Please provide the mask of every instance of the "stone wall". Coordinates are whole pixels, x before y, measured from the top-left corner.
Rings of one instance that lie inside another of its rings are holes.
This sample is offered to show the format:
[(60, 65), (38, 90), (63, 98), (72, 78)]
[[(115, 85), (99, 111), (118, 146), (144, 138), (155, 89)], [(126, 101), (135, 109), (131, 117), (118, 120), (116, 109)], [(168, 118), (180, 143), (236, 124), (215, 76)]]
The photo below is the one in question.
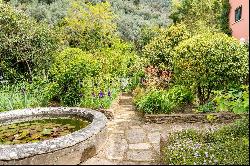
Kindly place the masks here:
[(212, 123), (210, 122), (217, 123), (229, 123), (234, 121), (234, 120), (242, 118), (242, 116), (249, 116), (249, 114), (242, 114), (242, 115), (226, 112), (222, 112), (224, 113), (213, 113), (207, 114), (203, 113), (185, 114), (159, 114), (155, 115), (145, 114), (144, 117), (146, 122), (157, 123), (184, 123), (182, 122), (191, 123), (201, 122), (204, 123)]

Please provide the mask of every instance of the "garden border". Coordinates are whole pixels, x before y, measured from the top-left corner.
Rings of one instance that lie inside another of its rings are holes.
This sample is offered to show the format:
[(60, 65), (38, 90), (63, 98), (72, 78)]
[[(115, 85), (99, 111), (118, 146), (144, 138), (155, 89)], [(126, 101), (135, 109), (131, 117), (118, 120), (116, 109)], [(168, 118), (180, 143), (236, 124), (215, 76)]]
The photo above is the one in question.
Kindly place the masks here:
[(144, 114), (144, 116), (145, 122), (154, 123), (159, 123), (157, 124), (166, 123), (195, 123), (199, 122), (204, 123), (230, 123), (237, 119), (239, 119), (243, 117), (241, 116), (245, 116), (249, 117), (249, 114), (236, 114), (228, 112), (221, 112), (219, 113), (201, 113), (177, 114)]

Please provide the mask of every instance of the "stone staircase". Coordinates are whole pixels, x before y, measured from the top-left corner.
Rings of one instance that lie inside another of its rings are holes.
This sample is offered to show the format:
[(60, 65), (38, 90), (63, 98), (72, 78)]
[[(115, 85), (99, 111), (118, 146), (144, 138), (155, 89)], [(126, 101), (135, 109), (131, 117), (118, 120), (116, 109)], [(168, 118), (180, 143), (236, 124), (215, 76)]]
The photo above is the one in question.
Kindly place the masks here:
[(132, 98), (129, 94), (123, 93), (119, 98), (119, 104), (117, 108), (113, 111), (114, 118), (107, 123), (109, 136), (105, 146), (100, 152), (93, 157), (89, 159), (80, 165), (140, 165), (157, 164), (157, 159), (160, 152), (160, 132), (156, 130), (157, 131), (148, 130), (144, 123), (141, 116), (135, 111), (135, 107), (132, 103)]

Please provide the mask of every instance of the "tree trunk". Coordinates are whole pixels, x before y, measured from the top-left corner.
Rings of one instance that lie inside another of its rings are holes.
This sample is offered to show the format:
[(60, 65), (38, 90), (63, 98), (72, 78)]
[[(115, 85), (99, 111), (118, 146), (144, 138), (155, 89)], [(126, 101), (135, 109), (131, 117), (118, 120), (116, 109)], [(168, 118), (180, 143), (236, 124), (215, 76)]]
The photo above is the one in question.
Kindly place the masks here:
[(202, 89), (199, 84), (198, 86), (198, 87), (197, 91), (198, 89), (197, 93), (199, 101), (200, 106), (201, 105), (204, 104), (204, 94), (203, 94)]

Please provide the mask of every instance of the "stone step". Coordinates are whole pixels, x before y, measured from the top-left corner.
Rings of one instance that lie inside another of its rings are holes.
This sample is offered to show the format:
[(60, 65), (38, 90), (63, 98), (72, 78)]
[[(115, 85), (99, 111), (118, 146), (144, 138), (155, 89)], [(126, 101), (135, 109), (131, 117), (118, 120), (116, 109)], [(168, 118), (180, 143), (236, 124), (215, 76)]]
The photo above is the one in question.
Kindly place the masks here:
[(120, 108), (120, 110), (130, 111), (134, 111), (136, 107), (133, 105), (122, 105)]
[(132, 93), (130, 92), (124, 92), (123, 91), (122, 96), (132, 96)]
[(159, 156), (160, 152), (161, 133), (157, 130), (152, 130), (151, 126), (145, 126), (143, 119), (140, 112), (138, 112), (133, 104), (132, 98), (130, 94), (123, 93), (119, 98), (119, 105), (114, 111), (113, 117), (105, 111), (102, 111), (112, 118), (112, 121), (109, 121), (108, 126), (108, 130), (109, 136), (106, 144), (101, 153), (99, 153), (94, 157), (88, 160), (84, 163), (81, 164), (86, 165), (99, 164), (106, 165), (106, 164), (113, 165), (117, 165), (121, 164), (128, 165), (135, 164), (140, 165), (144, 165), (155, 164), (156, 160), (155, 156)]
[(132, 105), (133, 102), (132, 97), (121, 97), (119, 100), (119, 104), (122, 105)]
[(85, 162), (84, 162), (79, 165), (98, 165), (96, 164), (101, 165), (116, 165), (119, 163), (105, 159), (97, 158), (98, 157), (94, 157), (90, 159)]

